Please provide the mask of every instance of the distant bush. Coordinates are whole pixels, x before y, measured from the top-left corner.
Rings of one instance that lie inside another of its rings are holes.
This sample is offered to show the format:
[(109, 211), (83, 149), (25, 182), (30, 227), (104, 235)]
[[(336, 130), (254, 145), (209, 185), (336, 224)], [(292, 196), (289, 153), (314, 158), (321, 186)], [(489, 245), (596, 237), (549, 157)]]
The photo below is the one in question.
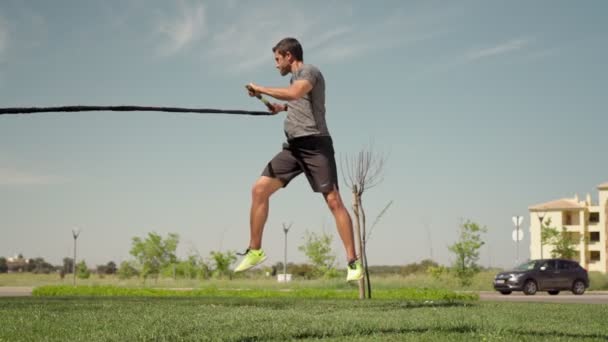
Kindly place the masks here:
[(293, 275), (295, 277), (303, 278), (304, 279), (311, 279), (315, 278), (315, 269), (313, 265), (307, 264), (303, 263), (305, 264), (288, 264), (287, 271)]
[(134, 277), (139, 276), (139, 272), (131, 263), (127, 261), (123, 261), (120, 265), (120, 266), (117, 272), (119, 279), (128, 279)]
[(0, 257), (0, 273), (6, 273), (8, 272), (8, 268), (7, 259), (3, 257)]
[(429, 259), (425, 259), (418, 263), (411, 263), (401, 267), (400, 271), (400, 275), (405, 276), (412, 274), (418, 274), (427, 273), (428, 269), (432, 267), (437, 267), (440, 265), (434, 261)]
[(88, 279), (90, 276), (90, 271), (84, 260), (81, 261), (81, 262), (77, 264), (76, 269), (76, 274), (79, 279)]
[(437, 266), (432, 266), (427, 269), (427, 273), (428, 273), (434, 278), (437, 280), (441, 279), (445, 275), (449, 274), (449, 268), (444, 266), (439, 265)]

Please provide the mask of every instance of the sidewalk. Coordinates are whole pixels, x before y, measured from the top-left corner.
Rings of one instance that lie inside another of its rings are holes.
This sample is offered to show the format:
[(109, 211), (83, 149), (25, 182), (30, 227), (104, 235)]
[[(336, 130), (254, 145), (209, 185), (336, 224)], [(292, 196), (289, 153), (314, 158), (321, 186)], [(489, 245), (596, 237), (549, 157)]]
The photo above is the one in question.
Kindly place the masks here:
[(33, 287), (0, 287), (0, 297), (24, 297), (31, 296), (33, 289)]

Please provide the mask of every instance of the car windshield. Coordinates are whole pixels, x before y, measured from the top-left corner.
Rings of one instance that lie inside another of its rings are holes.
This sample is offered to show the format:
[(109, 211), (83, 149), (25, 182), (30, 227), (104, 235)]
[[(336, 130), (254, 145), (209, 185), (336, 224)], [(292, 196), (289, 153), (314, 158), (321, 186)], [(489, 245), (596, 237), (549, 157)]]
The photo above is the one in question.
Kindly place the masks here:
[(523, 271), (530, 270), (534, 269), (537, 263), (536, 261), (531, 261), (524, 263), (516, 267), (515, 266), (515, 270)]

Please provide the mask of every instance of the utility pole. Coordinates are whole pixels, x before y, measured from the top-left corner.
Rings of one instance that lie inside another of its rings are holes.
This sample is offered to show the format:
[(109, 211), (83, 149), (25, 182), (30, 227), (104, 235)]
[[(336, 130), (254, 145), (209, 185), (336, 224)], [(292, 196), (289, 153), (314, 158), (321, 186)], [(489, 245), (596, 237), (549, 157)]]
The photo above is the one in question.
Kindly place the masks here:
[(287, 282), (286, 272), (287, 266), (287, 234), (290, 228), (292, 227), (293, 223), (291, 223), (287, 226), (284, 222), (283, 225), (283, 230), (285, 234), (284, 249), (284, 256), (283, 275), (283, 282)]
[(74, 241), (74, 246), (73, 251), (74, 255), (72, 271), (73, 273), (73, 284), (75, 287), (76, 283), (76, 269), (77, 243), (77, 239), (80, 233), (80, 230), (72, 230)]

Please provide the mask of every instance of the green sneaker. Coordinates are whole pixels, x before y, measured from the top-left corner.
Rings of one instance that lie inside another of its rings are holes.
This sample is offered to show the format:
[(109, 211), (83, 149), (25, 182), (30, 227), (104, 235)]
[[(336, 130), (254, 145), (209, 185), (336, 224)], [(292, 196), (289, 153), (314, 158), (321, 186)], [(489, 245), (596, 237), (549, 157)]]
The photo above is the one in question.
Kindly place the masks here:
[(363, 278), (363, 269), (360, 260), (356, 260), (349, 263), (347, 269), (347, 281), (355, 281), (359, 280)]
[(245, 271), (262, 263), (266, 259), (266, 255), (264, 253), (262, 249), (256, 250), (252, 250), (248, 248), (245, 253), (238, 255), (244, 255), (244, 257), (240, 263), (233, 272), (240, 272)]

